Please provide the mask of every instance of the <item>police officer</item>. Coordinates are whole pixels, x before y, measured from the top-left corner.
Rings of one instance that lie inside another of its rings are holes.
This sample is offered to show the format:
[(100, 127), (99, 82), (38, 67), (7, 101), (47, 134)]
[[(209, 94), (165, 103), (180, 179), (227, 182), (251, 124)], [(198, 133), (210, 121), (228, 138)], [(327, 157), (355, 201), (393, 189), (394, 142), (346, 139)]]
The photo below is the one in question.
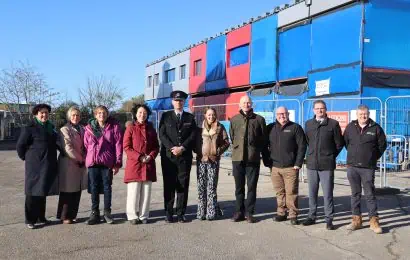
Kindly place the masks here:
[(377, 203), (375, 193), (375, 170), (377, 166), (377, 161), (383, 154), (386, 149), (386, 137), (383, 130), (380, 125), (374, 122), (369, 116), (369, 108), (365, 105), (360, 105), (357, 109), (357, 119), (348, 124), (344, 133), (344, 139), (346, 144), (347, 154), (347, 175), (351, 188), (351, 193), (352, 223), (346, 227), (350, 230), (355, 230), (362, 227), (362, 221), (360, 201), (361, 202), (362, 186), (367, 203), (368, 213), (370, 221), (370, 229), (378, 234), (383, 233), (378, 220)]
[(172, 91), (171, 96), (174, 110), (166, 112), (161, 117), (159, 128), (159, 136), (161, 143), (161, 163), (163, 176), (164, 190), (164, 205), (166, 216), (165, 222), (170, 223), (174, 222), (173, 216), (174, 214), (173, 210), (175, 198), (175, 192), (177, 193), (176, 212), (178, 222), (182, 223), (186, 222), (185, 213), (187, 205), (191, 166), (192, 166), (192, 150), (195, 138), (196, 121), (193, 115), (187, 112), (183, 111), (183, 106), (188, 94), (182, 91)]

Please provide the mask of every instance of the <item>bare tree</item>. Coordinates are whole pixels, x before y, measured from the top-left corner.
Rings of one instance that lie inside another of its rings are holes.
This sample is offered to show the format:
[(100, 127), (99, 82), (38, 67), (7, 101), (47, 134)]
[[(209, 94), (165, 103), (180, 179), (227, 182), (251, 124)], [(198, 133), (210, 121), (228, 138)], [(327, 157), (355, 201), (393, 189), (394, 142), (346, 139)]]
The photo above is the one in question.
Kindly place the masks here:
[(121, 102), (123, 95), (123, 89), (119, 85), (114, 77), (108, 80), (105, 76), (101, 75), (100, 77), (88, 77), (87, 82), (87, 86), (79, 89), (80, 101), (82, 106), (87, 108), (91, 113), (95, 107), (99, 105), (104, 105), (110, 110), (115, 108)]
[(141, 94), (141, 95), (134, 97), (128, 100), (126, 100), (123, 102), (121, 107), (118, 112), (131, 112), (131, 110), (134, 104), (143, 104), (145, 103), (144, 98), (144, 94)]
[(21, 116), (22, 110), (21, 112), (20, 106), (25, 104), (29, 106), (40, 103), (48, 103), (52, 105), (58, 100), (59, 94), (47, 85), (44, 74), (37, 71), (36, 68), (31, 65), (27, 62), (26, 63), (19, 61), (17, 66), (12, 64), (10, 68), (4, 69), (0, 72), (0, 103), (4, 104), (8, 110), (13, 110)]

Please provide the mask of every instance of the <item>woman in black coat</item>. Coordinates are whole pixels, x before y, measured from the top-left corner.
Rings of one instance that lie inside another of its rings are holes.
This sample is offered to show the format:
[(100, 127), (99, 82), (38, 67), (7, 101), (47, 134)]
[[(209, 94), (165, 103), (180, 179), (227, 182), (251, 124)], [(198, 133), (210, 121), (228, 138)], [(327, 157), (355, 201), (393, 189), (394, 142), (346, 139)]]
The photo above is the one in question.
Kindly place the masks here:
[(34, 120), (23, 128), (17, 143), (17, 152), (19, 157), (25, 161), (25, 193), (26, 197), (25, 204), (25, 221), (29, 229), (34, 229), (36, 223), (47, 225), (50, 222), (45, 218), (46, 202), (46, 196), (54, 195), (58, 194), (57, 152), (57, 140), (58, 136), (52, 123), (48, 120), (51, 107), (46, 104), (38, 104), (33, 109)]

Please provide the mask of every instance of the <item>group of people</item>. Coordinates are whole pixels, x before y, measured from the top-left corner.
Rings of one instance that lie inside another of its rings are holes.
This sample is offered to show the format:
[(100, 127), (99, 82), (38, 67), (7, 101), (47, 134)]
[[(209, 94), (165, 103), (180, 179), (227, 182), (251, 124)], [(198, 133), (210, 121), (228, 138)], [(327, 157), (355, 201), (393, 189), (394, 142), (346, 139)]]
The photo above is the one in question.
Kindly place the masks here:
[[(360, 208), (361, 194), (363, 188), (369, 210), (370, 228), (377, 233), (382, 233), (378, 219), (374, 180), (377, 161), (386, 150), (386, 137), (382, 128), (369, 117), (369, 108), (361, 104), (357, 109), (357, 119), (348, 124), (343, 134), (338, 122), (326, 116), (326, 102), (318, 100), (313, 103), (314, 118), (306, 122), (305, 130), (298, 124), (289, 120), (289, 113), (286, 107), (276, 108), (276, 121), (267, 126), (264, 118), (253, 111), (251, 98), (247, 96), (241, 97), (239, 113), (230, 119), (229, 134), (219, 121), (216, 110), (208, 106), (204, 111), (204, 120), (197, 125), (194, 115), (183, 110), (187, 94), (182, 91), (173, 91), (171, 95), (174, 110), (166, 112), (161, 117), (158, 135), (153, 125), (148, 121), (151, 111), (147, 105), (135, 105), (132, 112), (135, 121), (128, 123), (124, 135), (118, 122), (110, 117), (106, 107), (98, 106), (94, 111), (94, 116), (84, 128), (80, 123), (81, 114), (78, 108), (72, 107), (67, 111), (68, 123), (57, 132), (48, 119), (51, 107), (45, 104), (36, 105), (33, 110), (34, 120), (23, 129), (17, 144), (18, 155), (25, 163), (26, 176), (25, 181), (25, 215), (27, 227), (33, 229), (36, 223), (48, 224), (45, 214), (46, 196), (59, 194), (57, 218), (67, 225), (76, 221), (82, 190), (87, 189), (91, 196), (92, 208), (87, 224), (92, 225), (100, 222), (99, 200), (100, 194), (104, 194), (104, 220), (108, 223), (113, 223), (111, 208), (113, 175), (117, 174), (122, 165), (123, 150), (126, 154), (124, 181), (127, 185), (126, 214), (130, 224), (148, 223), (152, 184), (157, 181), (155, 160), (159, 152), (161, 156), (165, 218), (166, 223), (186, 222), (185, 214), (187, 206), (193, 151), (196, 155), (198, 198), (197, 219), (213, 221), (222, 215), (217, 196), (220, 157), (232, 144), (232, 164), (236, 202), (232, 221), (237, 222), (245, 220), (250, 223), (255, 223), (254, 215), (261, 160), (271, 171), (271, 177), (277, 200), (277, 214), (273, 220), (280, 222), (289, 219), (292, 225), (298, 225), (298, 202), (299, 172), (305, 160), (308, 171), (309, 201), (309, 213), (303, 225), (315, 225), (319, 182), (323, 189), (326, 229), (333, 230), (334, 207), (333, 202), (334, 174), (337, 156), (343, 148), (347, 149), (347, 174), (352, 193), (351, 199), (352, 221), (348, 228), (355, 231), (363, 226)], [(247, 192), (245, 200), (245, 185)]]

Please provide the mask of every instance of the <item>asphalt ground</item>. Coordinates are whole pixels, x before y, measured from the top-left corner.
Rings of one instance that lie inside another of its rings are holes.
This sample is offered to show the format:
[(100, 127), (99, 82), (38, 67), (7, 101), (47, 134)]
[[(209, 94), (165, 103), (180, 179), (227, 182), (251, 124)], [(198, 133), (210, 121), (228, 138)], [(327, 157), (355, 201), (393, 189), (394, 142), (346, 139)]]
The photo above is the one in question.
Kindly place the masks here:
[[(126, 193), (126, 186), (123, 182), (123, 170), (114, 177), (113, 190), (113, 213), (116, 223), (112, 225), (103, 223), (90, 227), (84, 223), (90, 214), (91, 198), (85, 190), (82, 194), (77, 224), (63, 225), (55, 218), (58, 196), (47, 197), (47, 216), (53, 222), (49, 226), (39, 226), (34, 230), (29, 230), (24, 223), (24, 163), (17, 158), (15, 150), (0, 151), (0, 259), (184, 259), (410, 259), (410, 194), (403, 192), (399, 194), (378, 196), (380, 220), (383, 228), (383, 234), (376, 235), (369, 229), (365, 200), (362, 204), (365, 220), (363, 229), (352, 232), (346, 230), (345, 226), (350, 223), (350, 189), (346, 177), (346, 172), (342, 170), (336, 172), (334, 196), (336, 214), (334, 223), (338, 229), (331, 231), (326, 230), (323, 216), (322, 199), (319, 200), (319, 213), (317, 224), (309, 227), (290, 225), (289, 221), (278, 223), (271, 221), (276, 213), (276, 202), (268, 170), (263, 167), (258, 184), (258, 196), (255, 215), (258, 223), (250, 224), (245, 222), (235, 223), (230, 221), (234, 208), (234, 181), (230, 173), (231, 165), (228, 159), (222, 159), (218, 189), (218, 199), (225, 215), (219, 220), (213, 222), (196, 220), (197, 191), (196, 186), (196, 166), (192, 168), (187, 215), (188, 223), (165, 224), (164, 219), (162, 192), (163, 188), (160, 161), (157, 157), (158, 182), (153, 184), (150, 224), (131, 226), (125, 217)], [(303, 221), (308, 213), (307, 183), (301, 181), (299, 202), (300, 214), (299, 219)], [(398, 184), (407, 185), (403, 180)]]

